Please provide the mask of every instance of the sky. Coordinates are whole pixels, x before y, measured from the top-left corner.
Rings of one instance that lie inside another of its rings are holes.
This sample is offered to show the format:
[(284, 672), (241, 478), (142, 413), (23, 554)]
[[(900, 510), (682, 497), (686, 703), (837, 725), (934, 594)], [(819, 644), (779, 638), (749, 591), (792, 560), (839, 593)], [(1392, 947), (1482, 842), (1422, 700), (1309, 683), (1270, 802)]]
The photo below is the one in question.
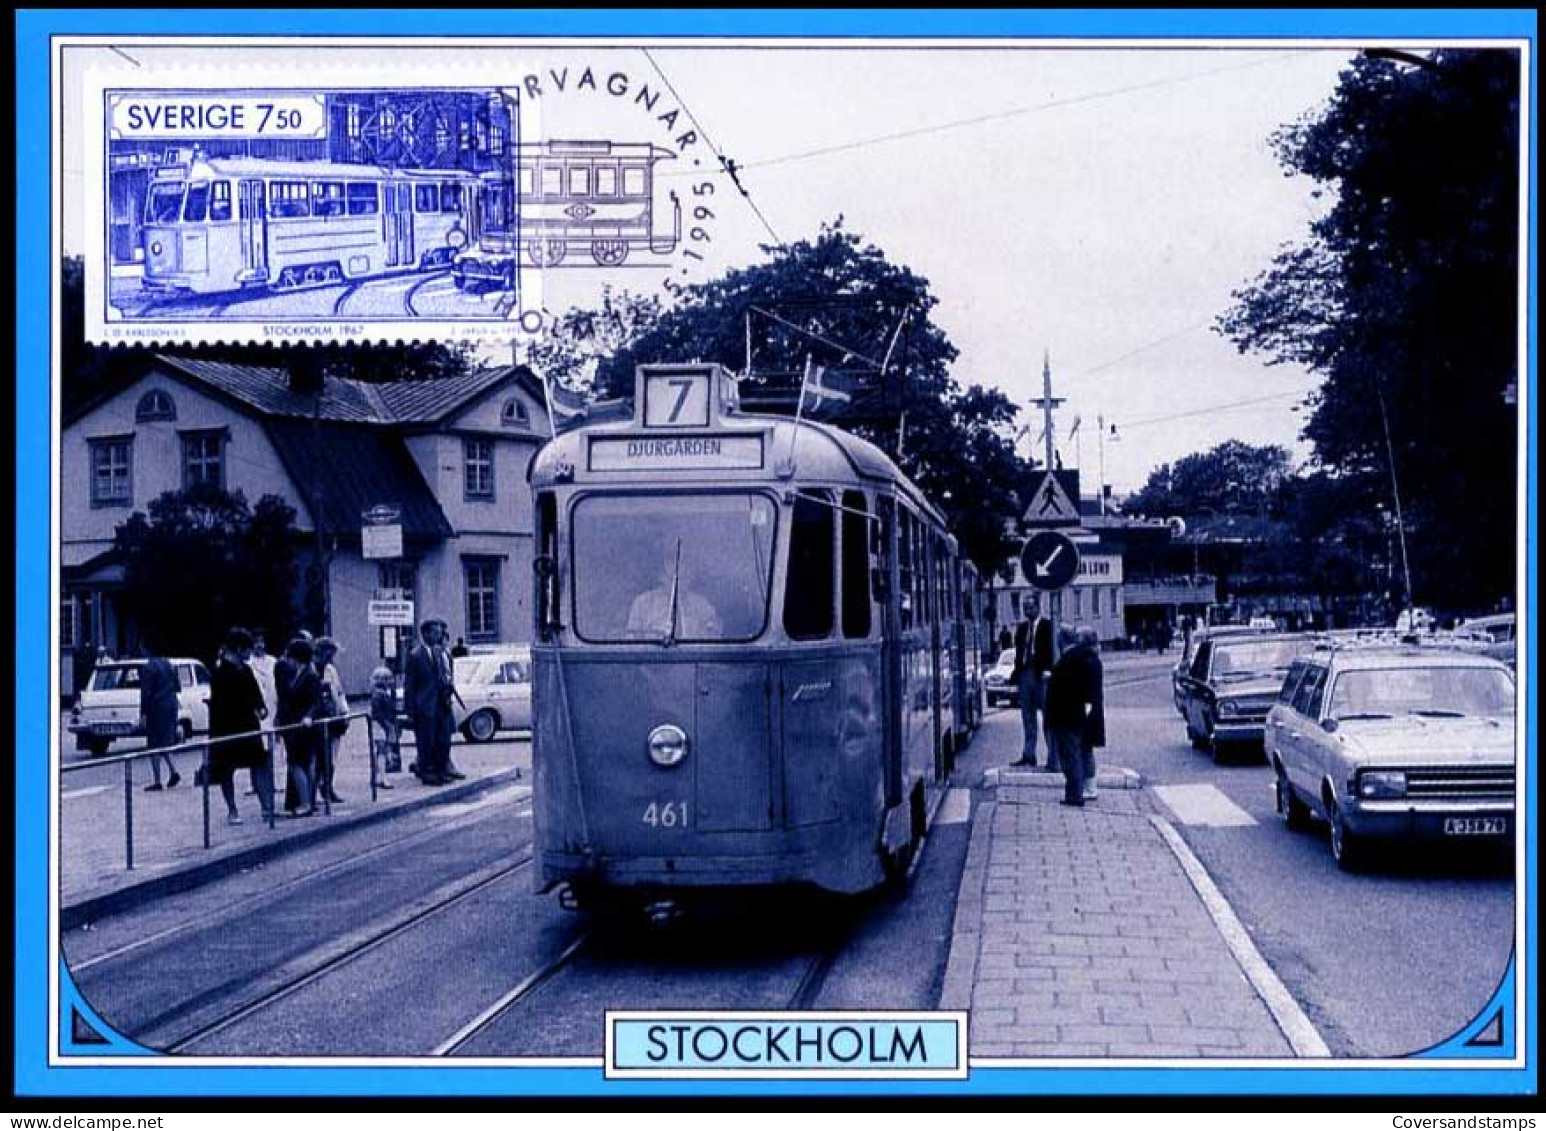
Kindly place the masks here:
[[(959, 349), (955, 379), (999, 388), (1020, 406), (1040, 394), (1043, 357), (1050, 357), (1056, 395), (1068, 399), (1055, 425), (1063, 463), (1081, 468), (1085, 493), (1093, 494), (1104, 455), (1105, 479), (1118, 494), (1139, 488), (1155, 466), (1230, 439), (1286, 445), (1299, 463), (1308, 458), (1296, 406), (1317, 382), (1311, 373), (1242, 356), (1210, 328), (1237, 289), (1265, 269), (1280, 246), (1303, 238), (1323, 202), (1306, 179), (1285, 175), (1268, 144), (1273, 131), (1323, 107), (1352, 54), (1349, 48), (1072, 48), (1029, 42), (1013, 47), (845, 47), (586, 46), (376, 51), (341, 48), (311, 55), (259, 46), (215, 61), (185, 49), (135, 45), (131, 61), (103, 48), (88, 49), (65, 66), (66, 132), (82, 129), (83, 75), (108, 83), (157, 83), (192, 66), (201, 85), (253, 81), (326, 84), (520, 82), (523, 74), (565, 66), (625, 72), (632, 87), (665, 85), (684, 111), (672, 129), (695, 125), (709, 170), (717, 151), (735, 160), (750, 203), (719, 181), (694, 278), (763, 259), (759, 244), (810, 237), (835, 217), (928, 280), (939, 303), (933, 317)], [(526, 106), (544, 137), (587, 128), (587, 116), (616, 114), (624, 99), (562, 100), (550, 90)], [(84, 177), (66, 145), (63, 200), (65, 249), (84, 247)], [(550, 308), (585, 299), (570, 272), (551, 289)], [(684, 185), (703, 174), (682, 159), (676, 179)], [(1028, 454), (1041, 430), (1039, 418), (1022, 442)]]

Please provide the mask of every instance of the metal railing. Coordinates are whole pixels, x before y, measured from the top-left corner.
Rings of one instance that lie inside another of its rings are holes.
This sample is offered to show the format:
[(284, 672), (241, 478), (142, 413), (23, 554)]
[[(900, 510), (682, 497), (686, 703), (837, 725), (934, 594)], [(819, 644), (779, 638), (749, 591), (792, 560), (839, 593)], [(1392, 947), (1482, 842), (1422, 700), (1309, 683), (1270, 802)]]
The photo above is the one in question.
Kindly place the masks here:
[[(133, 762), (157, 756), (171, 756), (182, 752), (201, 751), (201, 769), (196, 778), (202, 793), (203, 849), (212, 848), (210, 801), (210, 788), (219, 785), (213, 779), (211, 769), (211, 750), (214, 746), (258, 737), (264, 740), (268, 761), (266, 769), (271, 782), (270, 802), (266, 812), (269, 829), (275, 828), (277, 803), (273, 792), (279, 788), (273, 781), (273, 772), (276, 736), (287, 732), (326, 728), (328, 724), (346, 720), (365, 719), (367, 754), (369, 758), (371, 801), (378, 801), (378, 775), (374, 748), (375, 722), (368, 711), (358, 711), (316, 720), (215, 738), (192, 739), (169, 746), (142, 749), (61, 766), (61, 774), (77, 773), (117, 764), (123, 765), (126, 870), (134, 870)], [(313, 788), (321, 792), (324, 816), (331, 816), (330, 788), (314, 782)]]

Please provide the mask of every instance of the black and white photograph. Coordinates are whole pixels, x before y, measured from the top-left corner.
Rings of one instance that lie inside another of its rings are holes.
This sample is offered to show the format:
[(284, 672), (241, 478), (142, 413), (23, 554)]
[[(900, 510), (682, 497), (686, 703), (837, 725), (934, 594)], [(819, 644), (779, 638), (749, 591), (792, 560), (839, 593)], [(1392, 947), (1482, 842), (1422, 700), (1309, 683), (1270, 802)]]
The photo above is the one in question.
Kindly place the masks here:
[(419, 1091), (604, 1095), (625, 1081), (842, 1091), (885, 1081), (904, 1093), (1345, 1092), (1359, 1070), (1388, 1072), (1390, 1091), (1518, 1093), (1536, 1063), (1532, 580), (1534, 32), (1470, 34), (1457, 12), (1425, 34), (1136, 35), (862, 34), (863, 21), (796, 34), (579, 34), (432, 34), (412, 29), (58, 35), (48, 40), (48, 275), (29, 284), (50, 322), (42, 441), (36, 605), (47, 605), (46, 709), (15, 800), (38, 904), (40, 1092), (72, 1092), (92, 1069), (151, 1094)]

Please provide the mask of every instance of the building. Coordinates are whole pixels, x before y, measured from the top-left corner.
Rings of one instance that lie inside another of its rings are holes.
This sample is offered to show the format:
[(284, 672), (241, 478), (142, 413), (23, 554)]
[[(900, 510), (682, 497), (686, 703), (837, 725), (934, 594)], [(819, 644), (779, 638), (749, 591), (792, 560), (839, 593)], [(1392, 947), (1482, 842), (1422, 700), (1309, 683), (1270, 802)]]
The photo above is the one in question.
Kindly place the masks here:
[[(1086, 624), (1094, 627), (1103, 643), (1125, 639), (1124, 616), (1124, 563), (1121, 553), (1109, 551), (1091, 538), (1075, 535), (1080, 552), (1080, 565), (1072, 583), (1061, 592), (1062, 621), (1068, 625)], [(1012, 578), (1007, 584), (995, 583), (992, 593), (993, 606), (989, 616), (1000, 628), (1018, 623), (1030, 597), (1039, 591), (1030, 585), (1016, 561)], [(1048, 610), (1047, 595), (1043, 594), (1043, 609)]]
[[(448, 380), (369, 383), (326, 376), (311, 389), (301, 376), (281, 370), (159, 356), (130, 384), (76, 408), (64, 422), (61, 438), (61, 689), (73, 692), (73, 650), (87, 641), (113, 655), (131, 654), (140, 641), (117, 599), (124, 573), (112, 550), (115, 528), (159, 495), (202, 481), (241, 491), (249, 501), (276, 494), (296, 510), (301, 588), (295, 603), (302, 622), (332, 634), (343, 645), (339, 669), (349, 690), (365, 689), (371, 668), (397, 653), (397, 631), (368, 624), (368, 603), (379, 589), (401, 589), (414, 598), (416, 619), (439, 615), (468, 643), (528, 640), (533, 520), (527, 474), (532, 457), (550, 433), (541, 381), (525, 367), (482, 368)], [(366, 559), (362, 551), (362, 513), (382, 504), (397, 509), (404, 555), (394, 560)]]

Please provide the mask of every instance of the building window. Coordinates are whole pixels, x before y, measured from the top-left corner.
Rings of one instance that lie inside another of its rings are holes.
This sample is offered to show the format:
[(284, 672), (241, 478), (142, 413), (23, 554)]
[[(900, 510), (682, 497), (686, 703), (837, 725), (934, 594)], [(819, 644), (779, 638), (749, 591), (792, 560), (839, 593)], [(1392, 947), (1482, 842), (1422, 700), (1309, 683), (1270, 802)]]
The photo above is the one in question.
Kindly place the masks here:
[(520, 398), (512, 397), (503, 404), (501, 412), (501, 424), (507, 427), (525, 429), (530, 427), (530, 414), (525, 404)]
[(468, 499), (491, 500), (494, 496), (494, 452), (492, 440), (466, 439), (464, 443), (464, 479), (465, 495)]
[(175, 421), (176, 415), (175, 404), (166, 392), (158, 389), (149, 391), (141, 397), (136, 407), (135, 418), (137, 423), (144, 423), (162, 421)]
[(183, 456), (183, 488), (187, 489), (199, 485), (208, 485), (223, 489), (225, 483), (223, 457), (226, 435), (224, 429), (212, 431), (190, 432), (182, 434)]
[(76, 639), (75, 599), (73, 595), (67, 595), (61, 599), (60, 614), (60, 647), (66, 649), (75, 647)]
[(466, 602), (466, 615), (467, 635), (469, 640), (497, 640), (499, 633), (499, 561), (490, 559), (463, 559)]
[(132, 438), (115, 438), (90, 441), (92, 474), (91, 485), (91, 500), (93, 506), (128, 506), (132, 504)]
[(1118, 591), (1116, 587), (1110, 588), (1110, 602), (1109, 607), (1111, 615), (1118, 615)]

